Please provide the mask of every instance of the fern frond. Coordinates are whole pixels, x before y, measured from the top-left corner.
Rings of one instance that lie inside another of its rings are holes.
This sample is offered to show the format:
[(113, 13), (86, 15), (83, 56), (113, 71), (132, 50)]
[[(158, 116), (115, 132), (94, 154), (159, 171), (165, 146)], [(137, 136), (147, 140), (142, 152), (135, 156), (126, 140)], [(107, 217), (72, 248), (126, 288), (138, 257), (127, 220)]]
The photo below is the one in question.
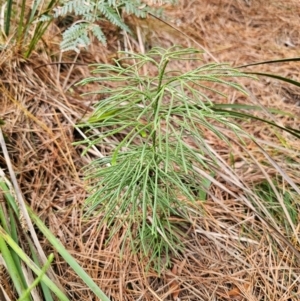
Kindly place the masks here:
[(116, 0), (107, 0), (107, 4), (110, 6), (115, 6), (116, 8), (117, 4)]
[(94, 9), (95, 5), (94, 1), (86, 0), (73, 0), (65, 2), (64, 2), (63, 6), (54, 9), (54, 17), (56, 18), (59, 16), (63, 16), (74, 12), (75, 15), (83, 15), (91, 13)]
[(53, 18), (53, 17), (47, 14), (42, 14), (37, 20), (32, 23), (43, 22), (48, 22), (52, 20)]
[[(81, 23), (73, 25), (66, 30), (63, 34), (63, 42), (61, 42), (61, 47), (62, 51), (72, 50), (79, 52), (80, 47), (86, 47), (90, 44), (89, 33), (90, 32), (102, 43), (106, 43), (106, 40), (102, 30), (95, 22), (104, 18), (125, 31), (130, 32), (129, 28), (125, 23), (121, 16), (121, 11), (123, 11), (130, 15), (134, 15), (141, 18), (145, 18), (151, 6), (150, 4), (146, 5), (144, 1), (138, 0), (66, 0), (61, 1), (62, 5), (54, 9), (54, 18), (71, 14), (82, 17)], [(49, 21), (49, 17), (46, 15), (42, 15), (39, 21)], [(159, 2), (165, 3), (176, 2), (176, 0), (160, 0)], [(153, 1), (152, 4), (157, 2)]]
[(80, 48), (84, 47), (87, 48), (87, 47), (90, 43), (90, 38), (89, 40), (88, 34), (90, 27), (91, 26), (87, 23), (79, 23), (81, 24), (76, 24), (67, 29), (63, 34), (63, 40), (60, 45), (63, 52), (64, 51), (73, 50), (77, 52), (78, 53), (80, 52)]
[(97, 6), (97, 8), (111, 23), (128, 32), (130, 32), (129, 28), (128, 27), (121, 18), (119, 14), (118, 15), (118, 10), (116, 7), (112, 7), (107, 3), (104, 4), (104, 3), (99, 2)]
[(88, 13), (87, 14), (83, 14), (82, 16), (82, 20), (83, 20), (89, 23), (93, 23), (98, 20), (99, 20), (98, 16), (94, 14)]
[(94, 24), (91, 26), (91, 30), (93, 34), (101, 43), (106, 44), (106, 38), (100, 26), (96, 24)]
[[(124, 11), (128, 14), (130, 15), (133, 14), (137, 17), (141, 18), (145, 18), (147, 15), (147, 11), (148, 13), (147, 7), (143, 7), (145, 8), (141, 9), (140, 3), (136, 3), (129, 1), (124, 1)], [(137, 5), (138, 4), (140, 5)]]

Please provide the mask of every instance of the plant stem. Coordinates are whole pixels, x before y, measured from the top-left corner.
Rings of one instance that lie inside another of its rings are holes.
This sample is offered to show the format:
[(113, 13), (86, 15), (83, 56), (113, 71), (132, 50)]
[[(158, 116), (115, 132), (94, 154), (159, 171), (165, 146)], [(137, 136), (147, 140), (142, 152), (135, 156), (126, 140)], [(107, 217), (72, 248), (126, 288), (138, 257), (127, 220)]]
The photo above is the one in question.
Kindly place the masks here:
[(24, 35), (24, 27), (23, 29), (24, 23), (25, 7), (26, 1), (24, 0), (22, 2), (21, 9), (20, 20), (18, 25), (17, 36), (17, 40), (20, 47), (22, 46)]
[[(159, 75), (159, 81), (157, 89), (156, 98), (156, 100), (153, 107), (154, 113), (154, 124), (155, 128), (152, 134), (152, 146), (155, 153), (156, 153), (156, 146), (157, 128), (157, 123), (159, 122), (158, 118), (158, 114), (159, 110), (158, 111), (159, 105), (159, 101), (161, 98), (162, 83), (166, 68), (168, 63), (169, 63), (169, 59), (166, 59), (166, 60), (163, 65), (162, 69)], [(156, 157), (155, 160), (157, 159)]]
[(6, 13), (5, 18), (5, 27), (4, 32), (5, 30), (5, 35), (7, 36), (9, 35), (10, 27), (10, 22), (12, 9), (12, 5), (13, 1), (12, 0), (8, 0), (7, 3)]

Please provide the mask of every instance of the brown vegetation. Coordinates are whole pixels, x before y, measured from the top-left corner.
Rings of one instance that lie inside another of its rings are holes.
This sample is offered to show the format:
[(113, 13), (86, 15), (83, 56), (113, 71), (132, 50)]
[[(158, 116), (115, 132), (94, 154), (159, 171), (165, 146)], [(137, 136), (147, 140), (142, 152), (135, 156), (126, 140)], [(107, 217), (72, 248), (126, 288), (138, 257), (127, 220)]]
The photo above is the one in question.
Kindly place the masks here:
[[(77, 56), (73, 53), (65, 53), (60, 57), (58, 45), (60, 28), (54, 24), (29, 60), (25, 61), (11, 48), (0, 53), (1, 99), (0, 117), (7, 123), (3, 128), (16, 174), (26, 200), (70, 252), (93, 278), (102, 290), (114, 300), (261, 300), (284, 301), (300, 299), (300, 262), (295, 253), (276, 232), (256, 216), (250, 208), (230, 194), (213, 187), (215, 198), (196, 203), (204, 212), (187, 230), (188, 235), (184, 237), (186, 249), (179, 258), (172, 258), (172, 266), (162, 271), (161, 276), (152, 270), (145, 272), (146, 260), (139, 254), (132, 254), (126, 245), (121, 258), (120, 241), (124, 229), (106, 245), (105, 240), (110, 229), (98, 228), (98, 217), (85, 221), (83, 207), (86, 195), (82, 178), (81, 168), (89, 161), (89, 155), (81, 157), (82, 146), (72, 146), (72, 142), (82, 139), (73, 126), (90, 112), (96, 96), (82, 97), (81, 93), (98, 89), (91, 85), (79, 87), (73, 85), (90, 74), (87, 64), (97, 62), (111, 62), (119, 50), (131, 47), (137, 51), (144, 51), (153, 46), (169, 47), (174, 44), (199, 48), (200, 43), (205, 52), (204, 61), (227, 62), (234, 66), (260, 61), (299, 56), (300, 40), (300, 1), (203, 0), (181, 1), (177, 7), (168, 7), (166, 11), (168, 21), (193, 39), (192, 40), (150, 16), (145, 20), (128, 19), (137, 37), (123, 35), (106, 23), (103, 25), (108, 36), (107, 48), (95, 42), (88, 51), (83, 51)], [(248, 79), (241, 81), (250, 92), (250, 97), (229, 94), (228, 102), (257, 104), (293, 113), (295, 117), (287, 115), (280, 120), (282, 124), (299, 128), (300, 102), (300, 90), (273, 80), (263, 78), (257, 82)], [(242, 125), (256, 137), (263, 147), (277, 143), (278, 149), (273, 158), (299, 186), (300, 180), (300, 143), (286, 134), (286, 141), (280, 141), (289, 145), (289, 155), (297, 164), (287, 164), (285, 157), (287, 153), (281, 147), (275, 130), (267, 129), (258, 122), (246, 123)], [(72, 300), (95, 300), (92, 294), (56, 253), (54, 268)], [(247, 163), (248, 154), (240, 153), (240, 163), (236, 167), (240, 180), (250, 186), (261, 181), (267, 176), (272, 177), (278, 174), (274, 168), (265, 169), (266, 174)], [(279, 74), (299, 81), (299, 62), (253, 67), (247, 69)], [(225, 161), (229, 160), (229, 151), (214, 137), (207, 137), (214, 149), (222, 149), (222, 155)], [(299, 240), (293, 232), (289, 238), (294, 248), (300, 251)], [(254, 156), (258, 151), (258, 145), (249, 145), (248, 149)], [(46, 253), (53, 251), (46, 241), (41, 241)], [(242, 195), (237, 187), (228, 187), (229, 191)], [(194, 67), (186, 63), (178, 67), (184, 69)], [(257, 156), (256, 161), (262, 163), (267, 159)], [(295, 195), (295, 204), (299, 207), (299, 196)], [(276, 230), (284, 234), (284, 229), (279, 225)], [(295, 233), (300, 235), (300, 221)], [(4, 160), (0, 157), (1, 167), (5, 167)]]

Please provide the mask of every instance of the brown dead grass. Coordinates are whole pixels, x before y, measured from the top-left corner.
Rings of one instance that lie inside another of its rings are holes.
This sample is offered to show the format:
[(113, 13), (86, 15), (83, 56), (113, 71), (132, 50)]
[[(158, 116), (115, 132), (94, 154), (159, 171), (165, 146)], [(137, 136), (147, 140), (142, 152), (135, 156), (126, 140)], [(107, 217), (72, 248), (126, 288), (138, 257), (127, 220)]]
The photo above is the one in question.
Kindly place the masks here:
[[(94, 86), (74, 87), (75, 82), (89, 75), (89, 69), (85, 64), (97, 62), (111, 62), (117, 50), (131, 47), (138, 52), (153, 46), (169, 47), (174, 44), (198, 47), (194, 42), (173, 29), (153, 18), (142, 21), (129, 19), (137, 35), (137, 39), (124, 37), (106, 24), (106, 30), (110, 36), (107, 49), (94, 42), (90, 52), (83, 51), (77, 58), (71, 53), (64, 54), (61, 60), (69, 63), (76, 59), (77, 65), (52, 63), (60, 60), (57, 44), (59, 29), (54, 26), (45, 38), (47, 49), (41, 45), (28, 61), (24, 61), (11, 48), (0, 53), (1, 95), (1, 116), (6, 122), (4, 130), (14, 167), (25, 198), (58, 238), (112, 300), (258, 300), (287, 301), (300, 299), (300, 265), (292, 250), (264, 223), (240, 200), (216, 187), (211, 189), (209, 201), (197, 203), (205, 213), (194, 220), (192, 225), (186, 227), (187, 236), (180, 238), (185, 241), (186, 251), (178, 258), (172, 258), (172, 265), (160, 275), (150, 269), (146, 274), (145, 269), (147, 262), (140, 254), (133, 254), (127, 244), (120, 258), (120, 244), (125, 231), (126, 224), (108, 245), (104, 243), (110, 231), (106, 228), (98, 229), (99, 217), (86, 221), (83, 217), (83, 206), (86, 195), (80, 169), (91, 159), (80, 157), (82, 148), (72, 146), (72, 142), (81, 138), (74, 131), (74, 124), (91, 112), (91, 105), (98, 99), (94, 97), (84, 98), (80, 96), (83, 92), (98, 89)], [(182, 1), (175, 7), (167, 8), (169, 21), (200, 44), (208, 52), (203, 56), (205, 61), (227, 62), (236, 66), (258, 61), (299, 56), (300, 40), (300, 5), (298, 0), (280, 1), (204, 0)], [(248, 80), (241, 81), (252, 94), (249, 98), (230, 93), (227, 101), (233, 103), (250, 102), (294, 113), (294, 117), (281, 117), (281, 123), (299, 129), (299, 89), (268, 79), (255, 82)], [(261, 145), (269, 149), (272, 144), (278, 145), (277, 153), (273, 150), (274, 158), (298, 186), (300, 173), (299, 142), (282, 133), (290, 149), (289, 154), (298, 164), (287, 164), (285, 158), (287, 151), (280, 146), (276, 131), (254, 122), (243, 124), (245, 128), (259, 139)], [(63, 286), (67, 289), (71, 300), (96, 300), (93, 295), (56, 253), (54, 268)], [(237, 173), (242, 181), (251, 187), (253, 183), (262, 181), (266, 175), (250, 164), (249, 156), (241, 149), (236, 146)], [(277, 73), (299, 81), (299, 62), (253, 67), (246, 69)], [(229, 152), (215, 137), (209, 136), (211, 146), (220, 152), (225, 161), (229, 159)], [(256, 145), (249, 145), (248, 150), (261, 162), (265, 161)], [(271, 167), (265, 170), (271, 178), (279, 173)], [(48, 242), (41, 240), (46, 253), (53, 251)], [(300, 251), (296, 237), (288, 237)], [(228, 189), (234, 193), (240, 190), (233, 185)], [(188, 64), (180, 64), (181, 69), (193, 68)], [(295, 196), (295, 206), (299, 206), (299, 197)], [(1, 167), (5, 167), (4, 159), (0, 157)], [(286, 235), (285, 230), (279, 227), (282, 234)], [(297, 230), (299, 236), (300, 226), (298, 222)]]

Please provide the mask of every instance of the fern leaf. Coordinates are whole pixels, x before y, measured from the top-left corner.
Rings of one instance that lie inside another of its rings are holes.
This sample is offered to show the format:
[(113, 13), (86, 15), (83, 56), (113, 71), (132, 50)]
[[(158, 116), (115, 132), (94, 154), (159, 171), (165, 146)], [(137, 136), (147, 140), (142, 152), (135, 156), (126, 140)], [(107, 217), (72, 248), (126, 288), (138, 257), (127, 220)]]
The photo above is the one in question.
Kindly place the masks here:
[[(131, 14), (142, 18), (146, 17), (147, 13), (151, 9), (151, 5), (146, 5), (145, 1), (139, 0), (61, 0), (62, 6), (54, 8), (54, 17), (64, 16), (70, 14), (83, 17), (81, 23), (73, 25), (63, 33), (63, 40), (60, 44), (62, 51), (73, 50), (79, 53), (80, 47), (86, 47), (91, 43), (88, 35), (90, 32), (101, 42), (105, 44), (106, 40), (102, 30), (95, 22), (104, 17), (113, 24), (130, 33), (129, 27), (124, 22), (119, 11), (123, 11), (130, 15)], [(151, 4), (160, 3), (173, 3), (178, 1), (176, 0), (153, 0)], [(49, 21), (48, 15), (42, 15), (39, 21)]]
[(63, 6), (54, 9), (54, 17), (63, 16), (74, 12), (76, 16), (77, 15), (82, 15), (90, 13), (94, 10), (95, 6), (95, 5), (94, 1), (86, 0), (72, 0), (64, 3)]
[(99, 25), (95, 24), (93, 24), (91, 28), (91, 30), (94, 35), (101, 43), (106, 44), (106, 38), (102, 30)]
[(117, 4), (115, 0), (107, 0), (107, 4), (110, 6), (115, 6), (116, 8)]
[(47, 14), (43, 14), (35, 21), (34, 22), (34, 23), (41, 22), (47, 22), (52, 20), (53, 18), (53, 17)]
[(126, 24), (123, 21), (120, 16), (117, 12), (117, 8), (114, 8), (110, 6), (106, 3), (105, 4), (101, 3), (99, 3), (98, 7), (97, 7), (100, 12), (113, 24), (128, 32), (130, 32), (130, 30)]
[(81, 24), (77, 24), (73, 25), (69, 28), (63, 33), (63, 40), (60, 45), (62, 51), (74, 50), (78, 53), (80, 52), (80, 48), (85, 47), (86, 49), (89, 44), (90, 44), (90, 40), (88, 36), (89, 26), (89, 24), (83, 23), (79, 23)]
[(143, 18), (145, 18), (147, 15), (147, 8), (146, 6), (142, 8), (141, 9), (140, 3), (136, 3), (129, 1), (125, 1), (124, 4), (124, 10), (128, 15), (133, 14), (138, 17)]

